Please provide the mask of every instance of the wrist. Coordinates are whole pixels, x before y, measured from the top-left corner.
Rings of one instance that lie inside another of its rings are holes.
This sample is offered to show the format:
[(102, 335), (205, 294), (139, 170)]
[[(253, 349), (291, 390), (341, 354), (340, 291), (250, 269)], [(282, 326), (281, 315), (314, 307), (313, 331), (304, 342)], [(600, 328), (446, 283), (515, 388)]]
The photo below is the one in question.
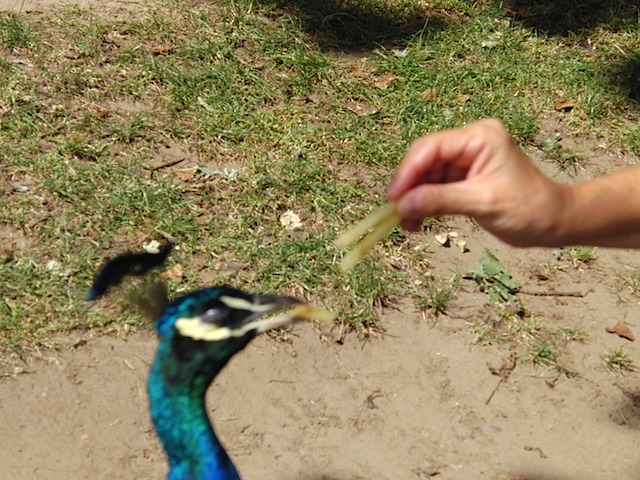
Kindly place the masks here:
[(586, 245), (611, 247), (636, 248), (640, 247), (640, 170), (639, 168), (619, 172), (574, 185), (562, 185), (562, 194), (564, 199), (556, 217), (554, 229), (557, 233), (556, 238), (558, 242), (557, 246), (570, 245)]
[(549, 223), (547, 233), (547, 246), (554, 247), (560, 247), (580, 244), (584, 244), (581, 231), (583, 222), (581, 216), (580, 209), (582, 194), (579, 189), (579, 185), (569, 184), (554, 183), (554, 187), (556, 191), (554, 203), (550, 207)]

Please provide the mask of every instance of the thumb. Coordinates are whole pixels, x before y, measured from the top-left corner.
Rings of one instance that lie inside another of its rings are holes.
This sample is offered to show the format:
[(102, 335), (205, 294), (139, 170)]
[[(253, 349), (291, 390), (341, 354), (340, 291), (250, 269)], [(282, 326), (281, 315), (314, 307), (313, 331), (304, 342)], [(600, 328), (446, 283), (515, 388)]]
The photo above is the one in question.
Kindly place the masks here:
[(480, 212), (489, 201), (482, 189), (472, 188), (469, 181), (440, 184), (424, 184), (409, 191), (398, 200), (397, 211), (404, 220), (420, 220), (426, 217), (458, 214), (472, 216)]

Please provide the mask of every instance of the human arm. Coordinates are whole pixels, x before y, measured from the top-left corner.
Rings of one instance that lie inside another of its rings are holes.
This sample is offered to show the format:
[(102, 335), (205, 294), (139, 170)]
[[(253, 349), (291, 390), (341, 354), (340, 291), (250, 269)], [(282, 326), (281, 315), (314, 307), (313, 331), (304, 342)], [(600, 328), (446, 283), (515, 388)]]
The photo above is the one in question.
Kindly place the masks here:
[(388, 191), (388, 199), (398, 201), (397, 208), (405, 228), (415, 231), (426, 216), (460, 214), (474, 218), (480, 225), (507, 243), (518, 247), (581, 245), (640, 248), (640, 168), (633, 168), (575, 185), (568, 185), (553, 181), (536, 169), (527, 155), (515, 145), (511, 137), (500, 121), (489, 118), (463, 128), (445, 131), (425, 136), (413, 143), (395, 174)]

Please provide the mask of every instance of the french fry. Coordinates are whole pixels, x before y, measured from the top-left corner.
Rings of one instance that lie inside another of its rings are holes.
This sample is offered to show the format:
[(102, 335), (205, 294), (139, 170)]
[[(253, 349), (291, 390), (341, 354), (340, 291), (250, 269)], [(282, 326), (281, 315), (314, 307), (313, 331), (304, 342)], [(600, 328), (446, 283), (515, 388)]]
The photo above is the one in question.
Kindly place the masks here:
[[(376, 210), (360, 222), (350, 229), (345, 232), (336, 239), (335, 244), (338, 248), (343, 248), (355, 244), (354, 248), (350, 252), (346, 254), (340, 264), (340, 268), (342, 272), (348, 272), (373, 248), (375, 244), (384, 239), (399, 223), (401, 218), (397, 212), (395, 202), (390, 202)], [(369, 230), (372, 230), (369, 234), (365, 236), (357, 243), (360, 238)]]
[(390, 202), (375, 210), (361, 221), (340, 235), (335, 241), (335, 246), (340, 249), (342, 249), (354, 244), (369, 230), (373, 228), (391, 215), (396, 213), (396, 202)]
[(315, 307), (305, 304), (301, 304), (296, 306), (287, 313), (288, 316), (297, 320), (315, 320), (328, 323), (333, 321), (336, 318), (335, 314), (325, 309)]

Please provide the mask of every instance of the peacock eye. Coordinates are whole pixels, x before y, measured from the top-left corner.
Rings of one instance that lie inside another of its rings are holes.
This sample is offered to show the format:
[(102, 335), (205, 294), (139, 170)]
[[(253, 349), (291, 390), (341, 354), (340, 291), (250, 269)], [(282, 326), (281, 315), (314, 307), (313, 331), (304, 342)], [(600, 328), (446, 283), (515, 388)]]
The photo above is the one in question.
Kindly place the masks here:
[(205, 323), (214, 324), (219, 323), (227, 317), (229, 313), (229, 309), (219, 308), (210, 308), (205, 311), (201, 316), (201, 321)]

